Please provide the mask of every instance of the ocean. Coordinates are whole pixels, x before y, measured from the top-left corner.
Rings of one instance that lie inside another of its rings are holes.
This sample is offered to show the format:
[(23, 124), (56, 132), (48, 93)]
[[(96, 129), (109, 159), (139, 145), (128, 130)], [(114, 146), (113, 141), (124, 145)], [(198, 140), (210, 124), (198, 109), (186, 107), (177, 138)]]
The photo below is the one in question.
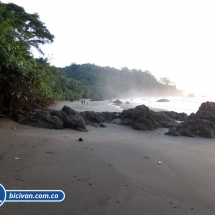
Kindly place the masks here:
[[(150, 108), (153, 108), (164, 109), (168, 111), (174, 111), (179, 113), (182, 112), (187, 113), (188, 115), (192, 113), (192, 112), (195, 113), (199, 108), (202, 103), (208, 101), (215, 102), (215, 97), (172, 97), (168, 96), (170, 97), (146, 97), (140, 98), (118, 99), (123, 102), (129, 101), (129, 103), (135, 106), (144, 104)], [(160, 99), (166, 99), (170, 101), (171, 102), (156, 102)]]

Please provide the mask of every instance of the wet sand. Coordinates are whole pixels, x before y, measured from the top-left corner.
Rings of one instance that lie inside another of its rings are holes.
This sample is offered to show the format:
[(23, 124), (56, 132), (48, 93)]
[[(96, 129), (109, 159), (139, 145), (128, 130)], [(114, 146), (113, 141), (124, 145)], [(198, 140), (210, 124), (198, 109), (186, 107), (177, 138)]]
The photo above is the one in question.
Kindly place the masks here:
[[(167, 129), (157, 129), (153, 131), (139, 131), (126, 126), (107, 124), (105, 128), (88, 127), (89, 132), (81, 132), (68, 129), (62, 130), (53, 130), (37, 128), (18, 124), (6, 118), (0, 118), (0, 183), (7, 189), (27, 189), (48, 189), (63, 190), (66, 196), (64, 201), (59, 203), (4, 203), (0, 208), (0, 214), (7, 215), (11, 214), (16, 215), (58, 214), (67, 215), (111, 215), (134, 215), (153, 214), (157, 215), (190, 214), (215, 214), (215, 188), (214, 184), (215, 172), (215, 144), (214, 139), (179, 137), (172, 137), (163, 135)], [(118, 111), (117, 107), (99, 103), (84, 105), (71, 102), (75, 109), (81, 111), (85, 110), (106, 111), (113, 108)], [(76, 141), (81, 137), (85, 140), (82, 142)], [(19, 161), (13, 158), (19, 156)], [(56, 108), (64, 103), (60, 103)]]
[(61, 110), (63, 107), (65, 105), (70, 107), (77, 111), (81, 112), (84, 111), (90, 111), (101, 112), (105, 111), (114, 112), (121, 112), (122, 110), (119, 106), (113, 105), (107, 100), (105, 101), (88, 101), (88, 104), (81, 104), (81, 102), (76, 101), (72, 102), (68, 101), (63, 101), (56, 104), (50, 107), (52, 109)]
[[(64, 105), (66, 105), (73, 108), (74, 110), (79, 111), (87, 111), (87, 110), (91, 111), (100, 112), (104, 111), (115, 112), (122, 112), (123, 109), (128, 110), (126, 109), (134, 108), (138, 105), (136, 104), (131, 102), (128, 104), (127, 105), (124, 101), (120, 106), (114, 105), (107, 100), (105, 101), (88, 101), (88, 104), (81, 104), (81, 102), (76, 101), (72, 102), (68, 101), (63, 101), (54, 105), (53, 105), (49, 108), (53, 109), (60, 110), (62, 109)], [(165, 109), (150, 107), (149, 105), (149, 109), (150, 109), (157, 112), (158, 111), (165, 111)]]

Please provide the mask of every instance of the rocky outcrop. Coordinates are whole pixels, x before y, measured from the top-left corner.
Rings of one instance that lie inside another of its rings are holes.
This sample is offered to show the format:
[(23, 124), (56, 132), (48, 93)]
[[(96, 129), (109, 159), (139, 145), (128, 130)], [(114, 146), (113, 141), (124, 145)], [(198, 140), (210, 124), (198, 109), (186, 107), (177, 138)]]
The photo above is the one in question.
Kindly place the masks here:
[[(206, 102), (201, 104), (198, 111), (194, 114), (193, 112), (189, 117), (184, 113), (178, 113), (171, 111), (170, 112), (166, 111), (154, 112), (144, 105), (137, 106), (133, 109), (123, 110), (122, 113), (114, 112), (103, 112), (85, 111), (80, 113), (74, 110), (67, 106), (65, 106), (60, 110), (45, 110), (39, 107), (33, 110), (22, 113), (17, 114), (12, 118), (16, 121), (21, 124), (29, 125), (42, 128), (57, 129), (69, 128), (74, 129), (81, 131), (87, 131), (86, 125), (92, 125), (96, 127), (105, 127), (104, 122), (131, 126), (135, 129), (142, 130), (151, 130), (162, 127), (166, 128), (170, 128), (166, 135), (195, 137), (198, 136), (202, 137), (211, 138), (215, 137), (215, 102)], [(175, 120), (182, 121), (179, 125)]]
[(81, 112), (80, 114), (85, 120), (88, 125), (92, 123), (100, 123), (105, 121), (101, 113), (92, 111), (83, 111), (85, 112)]
[(157, 100), (157, 102), (171, 102), (169, 100), (165, 99), (161, 99)]
[(194, 97), (196, 96), (192, 93), (190, 94), (188, 94), (187, 97)]
[(170, 118), (176, 121), (183, 121), (187, 119), (188, 117), (189, 116), (185, 113), (179, 113), (172, 111), (161, 111), (158, 113), (163, 113), (164, 114)]
[(115, 100), (117, 101), (113, 101), (113, 104), (118, 105), (119, 105), (123, 103), (119, 100)]
[(51, 110), (35, 109), (35, 110), (27, 112), (25, 112), (21, 114), (17, 114), (12, 118), (19, 123), (36, 127), (52, 129), (56, 129), (71, 128), (77, 130), (83, 131), (87, 131), (86, 124), (85, 120), (81, 117), (79, 113), (70, 108), (71, 107), (64, 106), (61, 111)]
[(171, 128), (177, 124), (171, 117), (177, 113), (169, 115), (164, 112), (154, 112), (144, 105), (140, 105), (132, 109), (126, 110), (121, 113), (115, 112), (98, 112), (90, 111), (78, 112), (74, 110), (67, 106), (65, 106), (60, 110), (50, 110), (36, 109), (32, 111), (16, 115), (15, 120), (21, 124), (31, 125), (32, 126), (44, 128), (57, 129), (69, 128), (78, 130), (82, 131), (86, 131), (86, 125), (92, 125), (98, 127), (102, 122), (111, 123), (123, 125), (131, 125), (134, 129), (143, 130), (152, 130), (161, 127)]
[(211, 121), (215, 123), (215, 103), (213, 102), (207, 102), (209, 101), (206, 102), (201, 104), (201, 105), (195, 115), (193, 112), (188, 118), (191, 119), (199, 118), (202, 119), (206, 119)]
[(215, 135), (215, 124), (209, 120), (201, 119), (197, 118), (195, 119), (190, 119), (183, 122), (179, 124), (175, 127), (170, 129), (169, 131), (165, 133), (166, 135), (177, 136), (181, 136), (196, 137), (196, 136), (208, 138), (213, 138)]
[(100, 123), (105, 122), (109, 123), (113, 120), (119, 117), (120, 115), (120, 113), (116, 112), (101, 112), (87, 111), (83, 111), (85, 112), (81, 112), (80, 114), (85, 120), (88, 126), (89, 125), (94, 125), (94, 123)]
[(19, 122), (18, 123), (32, 126), (41, 128), (56, 129), (62, 129), (63, 127), (63, 122), (56, 116), (52, 116), (49, 112), (44, 110), (36, 109), (36, 110), (25, 113), (23, 115), (19, 114), (13, 117), (15, 121)]
[(57, 116), (63, 123), (63, 128), (69, 128), (81, 131), (87, 131), (86, 124), (86, 122), (82, 116), (76, 111), (67, 106), (65, 106), (61, 109), (63, 110), (49, 110), (50, 114), (54, 116)]
[(170, 129), (167, 133), (164, 133), (167, 135), (180, 136), (197, 137), (195, 136), (202, 137), (211, 138), (215, 137), (215, 103), (213, 102), (204, 102), (206, 103), (202, 103), (199, 109), (196, 113), (196, 114), (193, 113), (185, 119), (186, 120), (175, 127)]
[(169, 128), (177, 125), (177, 123), (175, 122), (169, 117), (163, 113), (155, 112), (151, 110), (146, 106), (144, 105), (139, 105), (141, 106), (137, 106), (133, 109), (124, 110), (121, 115), (122, 122), (121, 123), (121, 124), (128, 125), (132, 126), (134, 129), (143, 130), (152, 130), (161, 127), (165, 127)]

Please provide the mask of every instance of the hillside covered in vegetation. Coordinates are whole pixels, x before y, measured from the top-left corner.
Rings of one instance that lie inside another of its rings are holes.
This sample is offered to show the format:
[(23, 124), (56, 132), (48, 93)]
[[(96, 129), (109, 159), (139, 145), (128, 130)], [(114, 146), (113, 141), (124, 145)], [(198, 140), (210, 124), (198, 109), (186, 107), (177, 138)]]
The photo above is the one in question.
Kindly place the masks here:
[(64, 68), (59, 68), (67, 77), (72, 78), (79, 80), (82, 84), (84, 91), (84, 97), (88, 98), (97, 99), (103, 99), (119, 97), (125, 97), (152, 96), (165, 96), (170, 95), (174, 96), (178, 95), (182, 95), (182, 91), (178, 90), (175, 85), (171, 84), (171, 83), (167, 78), (163, 78), (159, 82), (150, 72), (134, 69), (130, 70), (127, 68), (118, 69), (109, 67), (102, 67), (92, 64), (86, 64), (78, 65), (73, 63), (69, 66)]

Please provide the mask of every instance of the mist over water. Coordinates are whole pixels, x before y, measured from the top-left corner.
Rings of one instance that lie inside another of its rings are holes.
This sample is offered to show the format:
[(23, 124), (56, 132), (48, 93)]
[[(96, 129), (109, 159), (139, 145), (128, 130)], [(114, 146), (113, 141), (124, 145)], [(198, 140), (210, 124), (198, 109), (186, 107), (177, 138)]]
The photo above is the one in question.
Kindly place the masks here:
[(171, 102), (156, 102), (160, 99), (162, 99), (165, 97), (148, 97), (136, 98), (120, 99), (120, 101), (122, 101), (124, 103), (129, 100), (128, 109), (130, 104), (131, 105), (134, 106), (130, 108), (132, 108), (135, 106), (141, 105), (143, 104), (150, 108), (164, 109), (168, 111), (174, 111), (179, 113), (182, 112), (187, 113), (188, 115), (192, 113), (196, 113), (198, 110), (201, 104), (208, 101), (215, 102), (215, 96), (213, 97), (194, 97), (190, 98), (186, 97), (173, 97), (169, 96), (164, 98), (168, 100)]

